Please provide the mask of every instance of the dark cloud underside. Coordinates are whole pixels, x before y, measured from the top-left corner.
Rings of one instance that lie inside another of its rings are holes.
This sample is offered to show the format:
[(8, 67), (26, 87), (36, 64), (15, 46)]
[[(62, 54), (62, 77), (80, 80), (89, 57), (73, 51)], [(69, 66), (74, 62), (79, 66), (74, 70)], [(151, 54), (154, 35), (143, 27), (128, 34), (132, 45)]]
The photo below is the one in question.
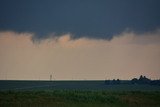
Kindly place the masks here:
[(19, 32), (33, 32), (38, 34), (36, 38), (45, 38), (46, 35), (54, 32), (55, 34), (72, 33), (77, 38), (84, 36), (91, 38), (103, 38), (110, 39), (114, 35), (119, 33), (127, 29), (130, 29), (137, 32), (142, 32), (151, 31), (156, 29), (160, 27), (160, 13), (159, 15), (160, 7), (160, 0), (0, 0), (0, 30), (3, 31), (7, 30), (11, 30)]

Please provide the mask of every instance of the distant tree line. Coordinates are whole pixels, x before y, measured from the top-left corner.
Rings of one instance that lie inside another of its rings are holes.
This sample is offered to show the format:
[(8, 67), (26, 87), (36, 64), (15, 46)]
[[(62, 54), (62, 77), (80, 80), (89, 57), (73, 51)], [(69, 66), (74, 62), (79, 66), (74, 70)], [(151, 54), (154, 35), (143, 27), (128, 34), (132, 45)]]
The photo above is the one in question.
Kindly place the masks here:
[(109, 84), (107, 85), (112, 84), (120, 84), (122, 82), (118, 79), (116, 80), (114, 79), (112, 80), (105, 80), (105, 84)]
[(105, 84), (108, 85), (121, 84), (143, 84), (156, 85), (160, 85), (160, 80), (152, 80), (146, 77), (147, 76), (142, 76), (142, 74), (138, 79), (136, 78), (131, 79), (133, 80), (128, 80), (128, 81), (117, 79), (109, 80), (105, 80)]

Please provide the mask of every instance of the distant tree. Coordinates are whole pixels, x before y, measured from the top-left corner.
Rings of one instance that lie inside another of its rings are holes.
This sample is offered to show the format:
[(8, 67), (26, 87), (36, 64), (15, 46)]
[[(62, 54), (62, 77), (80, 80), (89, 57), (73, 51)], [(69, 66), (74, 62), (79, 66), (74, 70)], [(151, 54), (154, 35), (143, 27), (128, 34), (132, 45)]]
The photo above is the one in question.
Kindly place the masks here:
[(110, 80), (105, 80), (105, 84), (109, 85), (109, 84), (113, 85), (114, 84), (143, 84), (156, 85), (160, 85), (160, 80), (152, 80), (146, 77), (147, 76), (139, 75), (141, 76), (137, 79), (138, 78), (133, 78), (133, 79), (127, 82), (121, 81), (119, 79), (115, 80), (116, 79)]
[(114, 78), (111, 83), (114, 84), (116, 84), (116, 80)]
[(144, 76), (140, 75), (139, 80), (143, 79), (143, 77)]
[(139, 84), (150, 84), (151, 80), (147, 78), (146, 77), (141, 75), (138, 81)]
[(132, 84), (137, 84), (138, 83), (138, 79), (137, 78), (133, 78), (131, 81)]
[(116, 84), (120, 84), (120, 79), (117, 79), (116, 82)]
[(105, 84), (107, 85), (112, 84), (110, 85), (116, 84), (120, 84), (121, 83), (120, 79), (115, 80), (115, 79), (111, 80), (105, 80)]

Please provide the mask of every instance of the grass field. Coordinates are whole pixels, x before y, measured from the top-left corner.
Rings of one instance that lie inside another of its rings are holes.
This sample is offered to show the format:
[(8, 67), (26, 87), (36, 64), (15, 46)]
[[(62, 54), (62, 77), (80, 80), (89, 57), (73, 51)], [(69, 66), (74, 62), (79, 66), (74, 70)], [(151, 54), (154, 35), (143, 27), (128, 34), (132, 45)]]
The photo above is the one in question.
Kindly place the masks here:
[(104, 81), (0, 81), (0, 107), (160, 107), (160, 86), (150, 85), (138, 85), (128, 84), (110, 85), (106, 85), (105, 86)]
[(54, 90), (52, 89), (60, 90), (99, 90), (116, 91), (156, 91), (160, 90), (160, 86), (154, 85), (146, 85), (148, 84), (140, 85), (126, 84), (110, 85), (106, 85), (103, 80), (98, 80), (100, 81), (95, 80), (89, 81), (56, 81), (23, 81), (19, 81), (13, 80), (15, 81), (9, 80), (1, 80), (0, 83), (0, 90)]
[(119, 92), (103, 91), (98, 90), (96, 91), (90, 91), (70, 90), (48, 90), (50, 91), (44, 90), (46, 91), (1, 91), (0, 94), (0, 107), (160, 107), (160, 92), (158, 91), (149, 91), (151, 92), (145, 91), (144, 92), (138, 91), (123, 91)]

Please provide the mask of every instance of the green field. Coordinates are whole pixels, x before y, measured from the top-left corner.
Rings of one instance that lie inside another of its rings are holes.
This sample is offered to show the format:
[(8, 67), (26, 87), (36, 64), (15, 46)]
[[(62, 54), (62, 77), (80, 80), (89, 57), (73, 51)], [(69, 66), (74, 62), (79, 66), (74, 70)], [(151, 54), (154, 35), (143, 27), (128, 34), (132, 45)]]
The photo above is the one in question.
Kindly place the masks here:
[(149, 85), (145, 84), (141, 85), (135, 84), (126, 84), (123, 80), (124, 84), (111, 85), (107, 85), (102, 81), (18, 81), (6, 80), (8, 81), (1, 80), (0, 83), (0, 107), (160, 107), (160, 86), (158, 85)]
[(92, 91), (72, 90), (46, 90), (42, 91), (0, 91), (0, 107), (160, 107), (160, 91), (118, 91), (120, 92), (112, 91), (99, 91), (101, 90), (93, 91)]
[(97, 90), (114, 91), (159, 91), (160, 89), (160, 85), (156, 85), (140, 84), (132, 84), (124, 83), (128, 81), (121, 81), (125, 84), (108, 85), (107, 86), (103, 80), (93, 80), (87, 81), (89, 80), (69, 81), (42, 81), (24, 80), (13, 80), (0, 80), (0, 89), (1, 91), (8, 90), (42, 90)]

